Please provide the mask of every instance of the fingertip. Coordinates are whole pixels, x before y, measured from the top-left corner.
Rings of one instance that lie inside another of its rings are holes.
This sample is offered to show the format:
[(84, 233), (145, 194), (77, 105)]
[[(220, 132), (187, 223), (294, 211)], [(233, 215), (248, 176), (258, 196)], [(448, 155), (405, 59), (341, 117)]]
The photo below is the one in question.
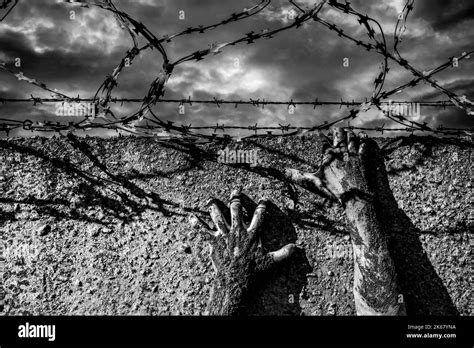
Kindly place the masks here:
[(242, 191), (242, 186), (239, 186), (239, 187), (233, 190), (230, 196), (230, 200), (232, 201), (233, 200), (240, 199), (240, 198)]
[(361, 156), (365, 155), (367, 152), (367, 145), (366, 143), (362, 143), (359, 147), (358, 155)]
[(269, 201), (267, 197), (262, 197), (258, 202), (257, 210), (259, 208), (266, 208), (267, 205)]
[(269, 253), (274, 263), (275, 262), (280, 262), (288, 258), (294, 253), (296, 249), (296, 245), (292, 243), (286, 245), (277, 251)]
[(357, 152), (357, 139), (358, 139), (355, 133), (351, 130), (349, 131), (348, 132), (348, 152), (351, 154), (356, 154)]
[(215, 204), (216, 199), (214, 198), (210, 198), (206, 201), (205, 206), (206, 207), (210, 207), (214, 202)]
[(345, 129), (340, 127), (335, 127), (337, 128), (333, 128), (333, 146), (336, 148), (342, 146), (342, 147), (345, 146), (345, 137), (346, 137), (345, 133)]

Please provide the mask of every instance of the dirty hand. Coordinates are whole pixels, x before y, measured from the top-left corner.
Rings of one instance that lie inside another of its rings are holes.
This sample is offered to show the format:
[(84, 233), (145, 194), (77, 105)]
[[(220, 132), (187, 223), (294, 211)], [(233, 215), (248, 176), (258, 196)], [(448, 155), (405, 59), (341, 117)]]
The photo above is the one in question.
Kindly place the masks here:
[(211, 245), (210, 255), (215, 272), (215, 281), (207, 313), (215, 315), (227, 315), (238, 314), (242, 306), (242, 302), (253, 278), (258, 273), (266, 270), (274, 264), (286, 259), (291, 256), (297, 246), (289, 244), (277, 251), (267, 252), (261, 243), (260, 232), (265, 213), (267, 201), (261, 199), (248, 226), (244, 221), (243, 215), (240, 189), (233, 191), (230, 198), (230, 205), (231, 224), (229, 225), (222, 212), (216, 199), (211, 199), (207, 205), (216, 230), (205, 228), (205, 234), (209, 237)]

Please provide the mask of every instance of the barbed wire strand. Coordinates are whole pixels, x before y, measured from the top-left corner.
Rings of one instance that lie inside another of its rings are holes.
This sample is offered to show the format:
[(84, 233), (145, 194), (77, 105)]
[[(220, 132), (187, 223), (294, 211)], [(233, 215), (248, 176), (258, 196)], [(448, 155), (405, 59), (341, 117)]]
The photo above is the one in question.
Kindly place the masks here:
[[(358, 117), (361, 111), (367, 111), (373, 106), (377, 107), (387, 119), (404, 126), (401, 128), (367, 127), (353, 127), (348, 124), (347, 129), (373, 130), (378, 132), (397, 131), (410, 132), (419, 131), (447, 135), (472, 135), (472, 129), (457, 129), (440, 126), (433, 128), (424, 123), (415, 122), (399, 114), (394, 114), (385, 106), (398, 103), (384, 100), (408, 88), (413, 88), (422, 82), (427, 83), (447, 96), (450, 101), (421, 101), (420, 105), (439, 107), (457, 107), (463, 109), (469, 115), (473, 114), (471, 107), (474, 103), (464, 96), (458, 96), (430, 78), (452, 66), (453, 62), (468, 59), (473, 52), (465, 52), (457, 58), (451, 57), (448, 62), (428, 71), (420, 72), (403, 59), (398, 50), (398, 46), (402, 39), (409, 13), (413, 10), (413, 0), (408, 0), (398, 19), (394, 33), (394, 55), (389, 52), (382, 27), (378, 21), (357, 11), (347, 2), (343, 4), (333, 0), (324, 0), (305, 10), (292, 0), (289, 1), (301, 12), (287, 25), (272, 30), (264, 29), (259, 34), (252, 31), (236, 40), (219, 44), (215, 43), (206, 49), (197, 51), (177, 59), (172, 64), (163, 45), (181, 36), (206, 32), (235, 21), (239, 21), (254, 16), (270, 6), (271, 0), (263, 0), (257, 5), (238, 13), (234, 13), (220, 22), (206, 26), (191, 27), (177, 33), (163, 36), (159, 39), (141, 23), (116, 7), (111, 0), (99, 1), (68, 0), (63, 2), (77, 3), (84, 7), (97, 6), (112, 13), (120, 25), (127, 30), (133, 40), (133, 46), (99, 88), (93, 98), (71, 97), (48, 87), (43, 83), (27, 77), (6, 67), (6, 63), (0, 63), (0, 68), (14, 75), (20, 80), (34, 85), (51, 93), (52, 98), (40, 98), (36, 97), (17, 99), (0, 98), (0, 103), (15, 102), (32, 102), (36, 105), (51, 102), (70, 102), (81, 103), (87, 101), (95, 104), (95, 117), (87, 117), (82, 121), (65, 123), (46, 121), (42, 122), (3, 120), (8, 122), (0, 123), (0, 130), (7, 132), (20, 128), (32, 131), (58, 132), (76, 130), (88, 130), (96, 128), (121, 130), (133, 134), (145, 136), (155, 136), (154, 130), (174, 131), (184, 136), (202, 137), (208, 139), (215, 139), (217, 130), (224, 132), (233, 129), (250, 130), (256, 133), (261, 130), (267, 131), (266, 136), (273, 136), (273, 130), (279, 130), (286, 136), (293, 129), (295, 134), (302, 132), (322, 131), (345, 121), (349, 122)], [(374, 91), (371, 98), (365, 102), (345, 101), (301, 101), (268, 101), (252, 98), (248, 101), (231, 101), (214, 98), (210, 100), (175, 99), (164, 99), (165, 85), (170, 77), (175, 66), (191, 61), (199, 61), (212, 54), (219, 54), (226, 47), (243, 43), (252, 44), (261, 39), (271, 39), (277, 34), (294, 28), (298, 29), (312, 19), (368, 51), (373, 50), (382, 55), (384, 59), (381, 65), (381, 70), (374, 82)], [(263, 108), (267, 105), (285, 105), (296, 108), (297, 105), (311, 105), (315, 108), (321, 105), (357, 106), (346, 115), (334, 120), (328, 120), (311, 127), (298, 127), (289, 125), (276, 127), (240, 126), (225, 126), (225, 125), (194, 127), (190, 125), (176, 125), (170, 121), (163, 121), (152, 111), (152, 107), (159, 103), (200, 104), (213, 104), (219, 107), (224, 104), (243, 105), (251, 105)], [(151, 85), (145, 98), (114, 98), (111, 93), (117, 85), (121, 71), (132, 64), (135, 57), (150, 48), (157, 49), (163, 60), (162, 69)], [(319, 17), (319, 14), (325, 4), (346, 14), (357, 16), (359, 24), (365, 28), (369, 37), (375, 43), (368, 43), (346, 34), (342, 28)], [(388, 91), (382, 90), (389, 71), (388, 60), (393, 61), (408, 70), (415, 76), (410, 82)], [(109, 103), (137, 102), (142, 104), (138, 111), (130, 115), (117, 118), (111, 110)], [(195, 130), (215, 130), (212, 135), (191, 132)], [(138, 36), (142, 37), (149, 43), (138, 48)], [(13, 1), (3, 0), (0, 9), (7, 8)], [(8, 15), (18, 2), (16, 0), (2, 20)], [(146, 126), (135, 123), (146, 121)], [(93, 122), (97, 119), (102, 119), (103, 123)], [(399, 103), (407, 104), (412, 102), (404, 101)], [(374, 28), (371, 23), (377, 27), (378, 33)]]

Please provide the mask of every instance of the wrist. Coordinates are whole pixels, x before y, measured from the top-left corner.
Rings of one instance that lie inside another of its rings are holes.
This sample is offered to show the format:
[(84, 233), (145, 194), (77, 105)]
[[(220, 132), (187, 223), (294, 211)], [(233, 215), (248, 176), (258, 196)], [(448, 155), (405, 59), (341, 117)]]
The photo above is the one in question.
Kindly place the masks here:
[(226, 316), (239, 314), (242, 309), (242, 304), (244, 301), (250, 282), (250, 272), (245, 271), (245, 268), (240, 268), (235, 265), (226, 267), (218, 271), (215, 276), (207, 311), (209, 315), (221, 315)]

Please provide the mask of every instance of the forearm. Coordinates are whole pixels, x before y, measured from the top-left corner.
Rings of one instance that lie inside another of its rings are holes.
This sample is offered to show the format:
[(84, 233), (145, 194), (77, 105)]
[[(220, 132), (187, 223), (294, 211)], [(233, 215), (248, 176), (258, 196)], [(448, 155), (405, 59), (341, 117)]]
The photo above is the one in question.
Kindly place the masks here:
[(361, 315), (392, 315), (403, 314), (399, 302), (395, 267), (388, 248), (386, 232), (377, 214), (376, 206), (374, 202), (358, 198), (348, 201), (345, 205), (345, 210), (349, 221), (354, 257), (354, 294), (357, 313)]
[(342, 203), (349, 221), (354, 257), (354, 296), (358, 315), (389, 315), (404, 314), (404, 309), (399, 303), (399, 297), (394, 263), (389, 252), (387, 237), (389, 230), (394, 231), (391, 227), (387, 226), (387, 215), (392, 214), (389, 218), (393, 220), (394, 213), (398, 209), (392, 194), (385, 169), (384, 157), (375, 141), (368, 138), (365, 134), (361, 133), (357, 136), (351, 132), (347, 133), (344, 128), (334, 128), (333, 145), (325, 141), (323, 148), (324, 156), (319, 170), (314, 173), (302, 173), (293, 169), (287, 169), (285, 173), (289, 180), (317, 194), (329, 192), (326, 196)]
[(246, 270), (228, 269), (230, 270), (219, 272), (216, 274), (213, 286), (211, 290), (210, 298), (208, 304), (206, 314), (211, 315), (227, 316), (234, 315), (239, 315), (243, 308), (243, 303), (249, 287), (250, 281), (250, 273)]

